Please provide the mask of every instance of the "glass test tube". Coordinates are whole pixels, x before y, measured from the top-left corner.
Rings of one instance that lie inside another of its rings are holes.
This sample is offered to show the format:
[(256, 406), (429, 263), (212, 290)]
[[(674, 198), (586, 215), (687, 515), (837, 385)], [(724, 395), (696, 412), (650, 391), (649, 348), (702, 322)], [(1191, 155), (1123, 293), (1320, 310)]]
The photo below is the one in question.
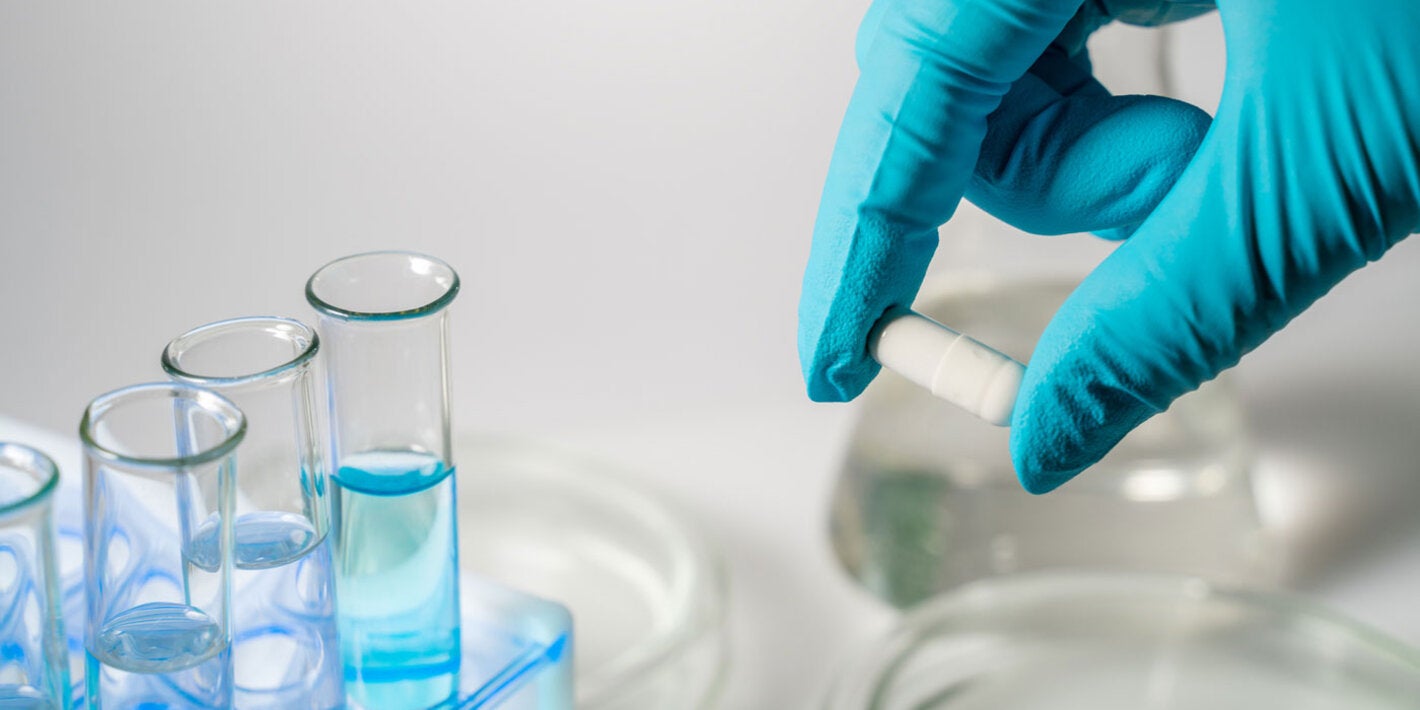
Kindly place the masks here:
[(178, 382), (130, 386), (98, 397), (86, 409), (79, 430), (84, 446), (84, 475), (86, 634), (86, 694), (89, 709), (150, 707), (173, 708), (230, 707), (233, 702), (229, 622), (233, 492), (236, 451), (246, 432), (245, 417), (231, 401), (210, 391)]
[(212, 389), (234, 402), (248, 419), (235, 481), (232, 632), (235, 704), (244, 710), (343, 707), (343, 675), (336, 632), (334, 576), (331, 559), (325, 459), (320, 437), (314, 365), (320, 343), (313, 329), (293, 319), (270, 317), (230, 319), (196, 328), (174, 339), (163, 352), (162, 367), (175, 380)]
[(0, 708), (46, 710), (66, 707), (69, 689), (67, 656), (61, 618), (51, 507), (52, 496), (58, 484), (59, 471), (51, 459), (34, 449), (13, 443), (0, 443)]
[(341, 258), (321, 268), (309, 279), (305, 296), (320, 315), (320, 333), (325, 346), (333, 456), (332, 479), (339, 629), (351, 705), (382, 709), (427, 708), (446, 701), (455, 694), (461, 653), (454, 472), (449, 435), (447, 309), (460, 287), (455, 271), (438, 259), (407, 252), (377, 252)]

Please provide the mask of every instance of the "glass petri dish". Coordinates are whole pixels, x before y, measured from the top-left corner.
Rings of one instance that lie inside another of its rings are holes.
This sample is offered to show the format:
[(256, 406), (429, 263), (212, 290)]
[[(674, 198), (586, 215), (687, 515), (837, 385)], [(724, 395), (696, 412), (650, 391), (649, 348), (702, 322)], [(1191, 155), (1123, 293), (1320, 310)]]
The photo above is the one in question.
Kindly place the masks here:
[(1071, 708), (1098, 710), (1254, 710), (1263, 706), (1296, 710), (1412, 710), (1420, 706), (1420, 652), (1353, 622), (1289, 596), (1215, 586), (1192, 578), (1135, 574), (1041, 573), (979, 581), (925, 604), (906, 615), (895, 629), (866, 648), (840, 676), (824, 707), (828, 710), (887, 710), (929, 708), (940, 710), (1025, 710)]
[(726, 657), (725, 624), (726, 585), (718, 555), (684, 516), (600, 466), (538, 446), (488, 438), (462, 437), (455, 440), (455, 459), (458, 463), (459, 549), (461, 568), (567, 606), (573, 615), (573, 651), (577, 707), (589, 710), (687, 710), (711, 707), (720, 689)]
[[(1262, 524), (1252, 486), (1251, 458), (1242, 409), (1226, 380), (1215, 381), (1186, 396), (1130, 434), (1105, 459), (1049, 495), (1033, 496), (1020, 487), (1008, 451), (1009, 429), (989, 425), (940, 400), (892, 372), (884, 371), (866, 391), (839, 472), (830, 513), (830, 537), (837, 559), (853, 579), (887, 603), (905, 608), (967, 582), (987, 577), (1039, 569), (1095, 569), (1179, 573), (1234, 583), (1267, 584), (1276, 580), (1280, 563), (1276, 544)], [(960, 278), (929, 286), (915, 305), (919, 311), (1024, 361), (1029, 359), (1038, 336), (1076, 283), (1069, 278), (1012, 279)]]

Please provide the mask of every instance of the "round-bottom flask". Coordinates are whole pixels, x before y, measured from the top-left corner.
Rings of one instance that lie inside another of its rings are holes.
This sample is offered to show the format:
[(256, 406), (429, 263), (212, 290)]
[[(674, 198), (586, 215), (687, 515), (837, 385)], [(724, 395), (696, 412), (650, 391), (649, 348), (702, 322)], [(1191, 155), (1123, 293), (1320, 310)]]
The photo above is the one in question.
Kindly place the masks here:
[[(1017, 480), (1008, 451), (1009, 430), (988, 425), (886, 370), (867, 391), (842, 467), (831, 511), (831, 537), (836, 554), (848, 573), (876, 595), (902, 608), (966, 582), (994, 575), (1044, 568), (1083, 568), (1179, 572), (1221, 581), (1256, 583), (1272, 581), (1277, 569), (1254, 500), (1241, 408), (1225, 381), (1215, 381), (1186, 396), (1130, 434), (1108, 457), (1056, 491), (1039, 497), (1025, 492)], [(1048, 321), (1074, 285), (1068, 279), (958, 281), (952, 289), (925, 290), (915, 309), (1025, 362)]]

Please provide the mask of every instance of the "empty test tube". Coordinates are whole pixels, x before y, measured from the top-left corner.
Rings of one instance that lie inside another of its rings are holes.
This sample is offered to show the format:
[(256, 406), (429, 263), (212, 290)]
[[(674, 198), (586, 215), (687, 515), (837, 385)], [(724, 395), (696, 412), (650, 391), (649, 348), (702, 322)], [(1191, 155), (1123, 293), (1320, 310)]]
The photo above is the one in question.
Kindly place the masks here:
[(875, 326), (869, 338), (869, 352), (876, 361), (928, 390), (937, 397), (952, 403), (996, 426), (1009, 426), (1025, 366), (996, 350), (914, 311), (895, 309), (887, 313)]
[(233, 702), (230, 623), (234, 485), (237, 450), (247, 432), (246, 416), (231, 401), (212, 391), (181, 383), (133, 385), (95, 398), (85, 411), (79, 428), (84, 447), (84, 558), (86, 607), (86, 703), (89, 710), (149, 708), (232, 708)]

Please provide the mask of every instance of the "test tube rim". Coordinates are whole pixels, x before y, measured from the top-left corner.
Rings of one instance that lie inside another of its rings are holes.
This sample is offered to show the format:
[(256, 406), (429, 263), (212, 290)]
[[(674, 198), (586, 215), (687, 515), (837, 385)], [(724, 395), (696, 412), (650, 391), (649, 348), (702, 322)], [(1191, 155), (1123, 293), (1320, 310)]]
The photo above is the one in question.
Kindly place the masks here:
[[(287, 372), (301, 368), (311, 361), (319, 350), (320, 344), (316, 329), (296, 319), (282, 316), (244, 316), (216, 321), (192, 328), (174, 338), (165, 348), (161, 357), (161, 365), (165, 373), (181, 382), (212, 388), (228, 388), (260, 381), (265, 381)], [(281, 364), (253, 373), (229, 376), (201, 375), (189, 372), (178, 365), (175, 348), (181, 341), (208, 336), (239, 326), (255, 325), (260, 323), (289, 327), (297, 330), (308, 341), (301, 353)]]
[[(231, 400), (212, 390), (182, 382), (155, 382), (132, 385), (108, 392), (93, 399), (85, 410), (79, 426), (79, 434), (86, 452), (111, 463), (142, 469), (180, 469), (217, 461), (232, 453), (244, 438), (247, 430), (246, 416)], [(235, 426), (229, 427), (227, 437), (217, 445), (187, 456), (165, 457), (148, 457), (128, 455), (100, 444), (90, 433), (94, 422), (118, 402), (127, 397), (149, 395), (156, 392), (165, 392), (172, 397), (182, 396), (194, 400), (207, 411), (217, 413), (224, 419), (235, 421)]]
[[(407, 250), (375, 250), (340, 257), (324, 264), (308, 278), (305, 288), (305, 295), (308, 302), (318, 313), (348, 321), (395, 321), (417, 318), (433, 314), (448, 306), (458, 294), (462, 282), (455, 269), (445, 261), (424, 253)], [(335, 265), (359, 259), (398, 256), (426, 260), (447, 271), (451, 278), (450, 284), (437, 298), (421, 306), (390, 311), (360, 311), (341, 307), (319, 297), (315, 291), (316, 278)]]
[[(57, 464), (49, 456), (35, 448), (15, 442), (0, 441), (0, 465), (12, 468), (25, 468), (41, 471), (44, 475), (43, 480), (32, 493), (11, 503), (0, 505), (0, 523), (48, 500), (57, 488), (60, 473)], [(13, 458), (12, 454), (17, 454), (24, 459)]]

